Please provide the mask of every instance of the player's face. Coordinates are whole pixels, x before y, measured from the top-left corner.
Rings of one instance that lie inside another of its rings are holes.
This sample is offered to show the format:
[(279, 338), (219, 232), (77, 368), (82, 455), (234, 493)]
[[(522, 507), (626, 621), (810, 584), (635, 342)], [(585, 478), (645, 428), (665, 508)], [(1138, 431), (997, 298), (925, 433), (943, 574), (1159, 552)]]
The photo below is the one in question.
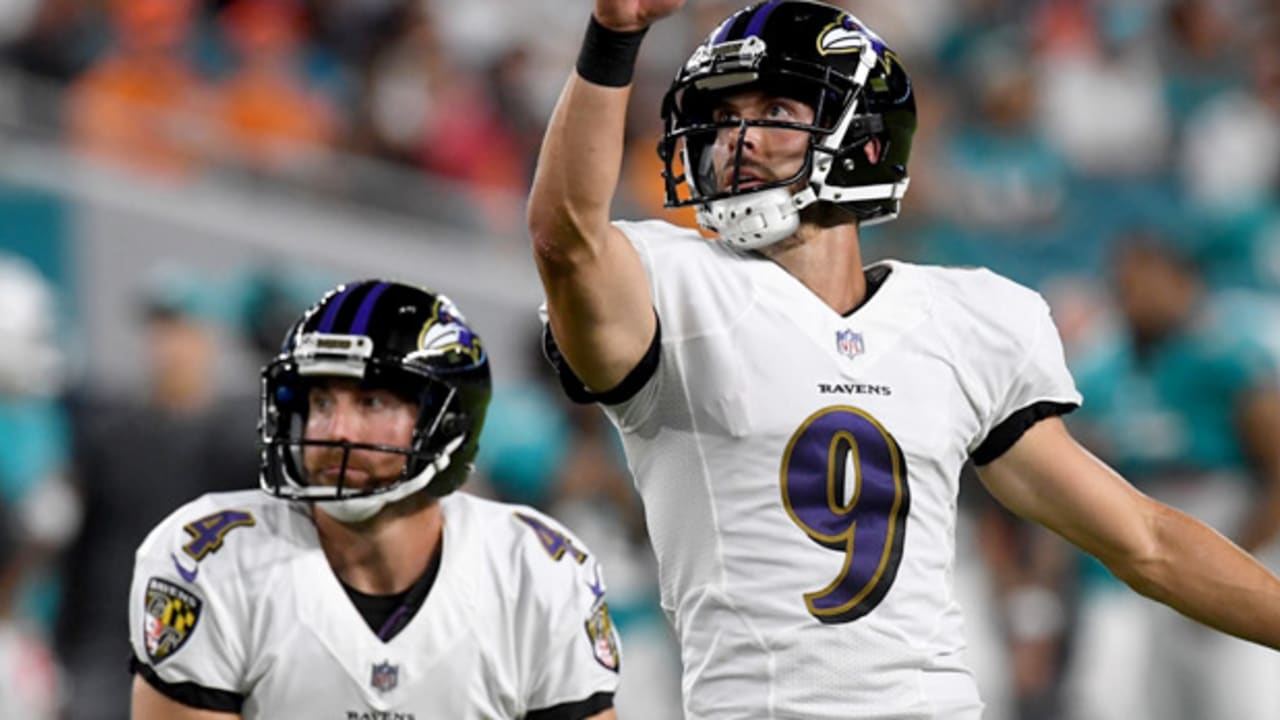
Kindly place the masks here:
[[(404, 448), (410, 445), (419, 408), (387, 390), (362, 388), (355, 380), (330, 380), (313, 386), (309, 393), (309, 410), (305, 430), (305, 440), (339, 441)], [(353, 488), (366, 488), (386, 484), (399, 478), (406, 459), (402, 454), (364, 449), (352, 449), (347, 457), (344, 484)], [(344, 448), (307, 446), (304, 451), (304, 465), (309, 481), (318, 485), (337, 485), (343, 471)]]
[[(712, 149), (712, 158), (718, 190), (729, 190), (734, 180), (735, 164), (741, 145), (741, 161), (737, 168), (738, 189), (744, 189), (788, 178), (799, 172), (805, 163), (810, 136), (807, 131), (767, 127), (727, 127), (719, 131)], [(740, 120), (764, 120), (810, 125), (814, 120), (814, 111), (810, 106), (797, 100), (770, 95), (760, 91), (749, 91), (725, 96), (712, 113), (713, 121), (732, 122)]]
[(1123, 251), (1117, 259), (1115, 270), (1115, 287), (1120, 308), (1135, 334), (1144, 338), (1158, 338), (1180, 322), (1195, 292), (1195, 280), (1173, 260), (1157, 251), (1138, 248)]

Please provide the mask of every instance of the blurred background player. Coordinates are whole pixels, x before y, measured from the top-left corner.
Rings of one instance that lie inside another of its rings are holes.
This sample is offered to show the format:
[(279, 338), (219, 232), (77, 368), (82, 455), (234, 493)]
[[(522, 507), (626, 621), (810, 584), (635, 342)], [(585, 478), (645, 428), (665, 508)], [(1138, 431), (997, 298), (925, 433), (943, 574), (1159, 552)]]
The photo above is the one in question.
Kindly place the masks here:
[(252, 487), (258, 464), (253, 427), (258, 402), (249, 392), (229, 393), (218, 380), (228, 359), (227, 299), (218, 284), (194, 269), (175, 264), (151, 267), (130, 306), (133, 321), (141, 330), (141, 346), (133, 348), (133, 360), (145, 369), (140, 386), (106, 391), (82, 387), (72, 403), (76, 485), (84, 505), (84, 524), (64, 559), (65, 597), (59, 622), (58, 645), (75, 689), (68, 709), (69, 719), (117, 720), (128, 715), (128, 688), (120, 682), (119, 650), (128, 647), (127, 627), (129, 575), (135, 549), (150, 530), (173, 509), (205, 493)]
[[(1117, 334), (1079, 362), (1078, 379), (1088, 401), (1075, 419), (1087, 444), (1145, 492), (1208, 523), (1275, 567), (1280, 507), (1280, 365), (1256, 330), (1263, 325), (1235, 304), (1219, 302), (1206, 288), (1193, 242), (1154, 227), (1136, 229), (1117, 240), (1110, 274), (1120, 320)], [(1135, 599), (1096, 562), (1084, 560), (1079, 634), (1068, 682), (1074, 716), (1082, 720), (1129, 719), (1274, 718), (1280, 710), (1280, 655), (1248, 643), (1212, 633), (1172, 612)]]
[(19, 257), (0, 251), (0, 439), (0, 548), (0, 717), (59, 718), (64, 693), (62, 673), (54, 657), (51, 640), (52, 622), (61, 598), (56, 560), (78, 527), (79, 507), (67, 481), (69, 449), (67, 420), (58, 401), (64, 386), (66, 367), (56, 334), (58, 309), (48, 283), (33, 265)]
[(24, 565), (22, 554), (30, 548), (17, 534), (21, 523), (8, 506), (0, 502), (0, 716), (8, 718), (31, 718), (35, 720), (54, 720), (59, 717), (62, 689), (59, 685), (60, 675), (51, 647), (42, 633), (33, 630), (29, 621), (23, 619), (19, 610)]

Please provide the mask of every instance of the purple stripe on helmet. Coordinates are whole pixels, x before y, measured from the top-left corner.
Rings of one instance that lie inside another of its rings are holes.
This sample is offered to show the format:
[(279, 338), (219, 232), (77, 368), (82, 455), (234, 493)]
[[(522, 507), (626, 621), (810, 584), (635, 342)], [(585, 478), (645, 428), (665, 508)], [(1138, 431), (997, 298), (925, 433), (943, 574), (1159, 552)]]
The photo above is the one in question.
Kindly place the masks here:
[(744, 37), (758, 36), (769, 16), (772, 12), (783, 0), (770, 0), (758, 8), (751, 19), (744, 33)]
[(350, 333), (354, 335), (362, 335), (366, 332), (370, 317), (377, 300), (384, 291), (389, 287), (390, 283), (386, 282), (380, 282), (368, 292), (358, 309)]
[(713, 45), (719, 44), (725, 42), (727, 39), (731, 28), (737, 19), (738, 14), (743, 11), (740, 11), (729, 18), (728, 20), (724, 21), (712, 42)]
[(316, 330), (319, 332), (327, 333), (331, 332), (335, 321), (341, 307), (347, 297), (359, 284), (347, 285), (331, 302), (330, 302), (320, 323)]

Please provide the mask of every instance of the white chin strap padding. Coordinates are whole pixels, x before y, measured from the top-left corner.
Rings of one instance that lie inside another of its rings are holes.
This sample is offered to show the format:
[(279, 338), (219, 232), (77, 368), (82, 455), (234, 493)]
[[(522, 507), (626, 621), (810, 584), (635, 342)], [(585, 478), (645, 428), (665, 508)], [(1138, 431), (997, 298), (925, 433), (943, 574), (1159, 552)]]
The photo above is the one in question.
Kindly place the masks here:
[(717, 233), (720, 241), (735, 249), (750, 250), (766, 247), (784, 239), (796, 232), (800, 224), (800, 210), (815, 201), (816, 197), (810, 189), (793, 195), (787, 188), (779, 187), (713, 201), (697, 207), (697, 220), (701, 226)]
[(436, 476), (450, 465), (452, 455), (463, 443), (465, 436), (459, 435), (449, 442), (437, 458), (418, 475), (390, 491), (373, 496), (332, 500), (316, 501), (317, 507), (327, 515), (342, 523), (359, 523), (370, 519), (386, 506), (408, 497), (421, 490), (425, 489)]

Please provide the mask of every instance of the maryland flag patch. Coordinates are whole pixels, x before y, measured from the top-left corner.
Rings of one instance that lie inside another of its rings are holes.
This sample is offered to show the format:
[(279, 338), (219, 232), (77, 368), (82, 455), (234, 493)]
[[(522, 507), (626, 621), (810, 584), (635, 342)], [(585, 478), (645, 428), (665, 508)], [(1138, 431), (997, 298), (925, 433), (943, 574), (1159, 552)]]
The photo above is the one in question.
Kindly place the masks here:
[(586, 621), (585, 626), (595, 659), (605, 668), (615, 672), (619, 670), (620, 660), (619, 641), (605, 602), (598, 602), (590, 618)]
[(202, 600), (189, 591), (160, 578), (152, 577), (148, 581), (144, 603), (144, 643), (147, 654), (152, 662), (157, 663), (172, 655), (188, 640), (197, 624), (203, 604)]

